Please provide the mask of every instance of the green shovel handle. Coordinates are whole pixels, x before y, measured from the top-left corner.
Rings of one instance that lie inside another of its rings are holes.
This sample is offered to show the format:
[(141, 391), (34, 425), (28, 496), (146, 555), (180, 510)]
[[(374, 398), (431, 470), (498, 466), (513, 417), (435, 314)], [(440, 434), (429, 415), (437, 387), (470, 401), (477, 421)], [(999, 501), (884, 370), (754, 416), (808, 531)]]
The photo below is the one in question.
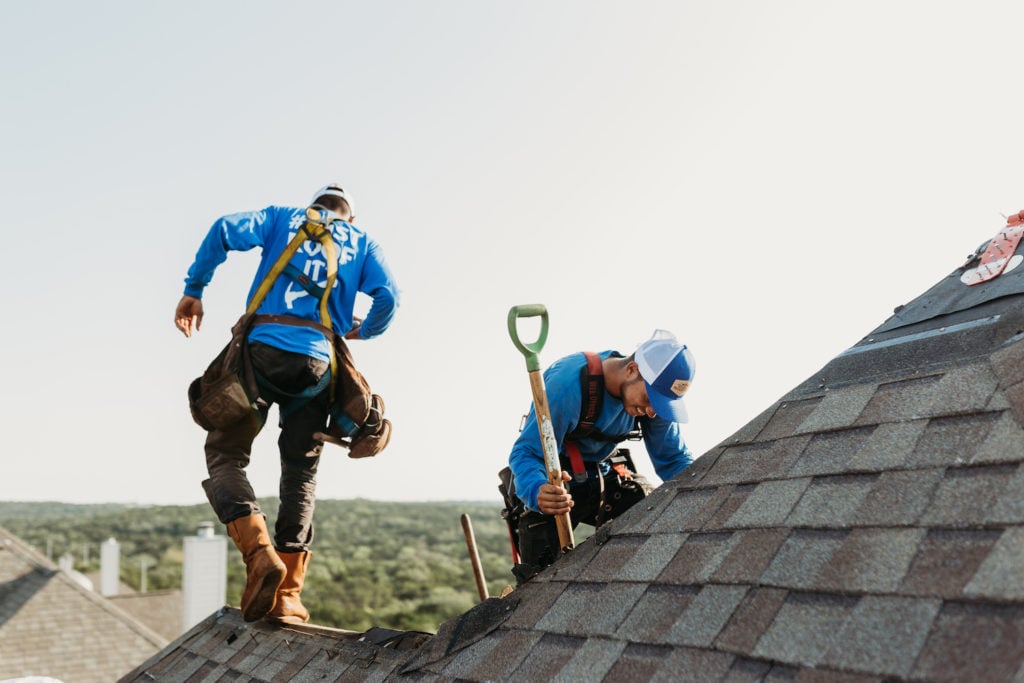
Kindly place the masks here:
[[(528, 372), (539, 371), (540, 367), (538, 356), (546, 341), (548, 330), (548, 313), (546, 307), (542, 304), (528, 304), (511, 307), (508, 314), (508, 327), (511, 338), (517, 349), (524, 355)], [(537, 340), (531, 343), (523, 343), (518, 334), (517, 323), (519, 318), (537, 317), (541, 317), (541, 327)]]

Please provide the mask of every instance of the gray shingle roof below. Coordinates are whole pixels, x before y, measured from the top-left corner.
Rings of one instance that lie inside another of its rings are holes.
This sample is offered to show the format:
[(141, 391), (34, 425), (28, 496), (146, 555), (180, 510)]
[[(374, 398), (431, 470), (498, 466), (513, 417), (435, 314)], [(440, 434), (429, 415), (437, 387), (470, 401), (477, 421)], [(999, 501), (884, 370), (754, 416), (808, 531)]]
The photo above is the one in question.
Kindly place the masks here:
[(110, 683), (167, 644), (165, 639), (102, 597), (84, 588), (21, 540), (0, 527), (0, 679), (31, 675), (54, 677), (66, 683)]

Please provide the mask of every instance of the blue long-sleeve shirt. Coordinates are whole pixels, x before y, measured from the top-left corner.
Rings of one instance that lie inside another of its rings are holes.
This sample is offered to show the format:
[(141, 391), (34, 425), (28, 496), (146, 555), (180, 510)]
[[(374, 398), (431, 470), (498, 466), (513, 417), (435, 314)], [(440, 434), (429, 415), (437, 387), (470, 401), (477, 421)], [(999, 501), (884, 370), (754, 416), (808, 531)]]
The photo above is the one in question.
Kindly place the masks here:
[[(352, 329), (356, 294), (361, 291), (372, 299), (370, 308), (359, 329), (359, 338), (368, 339), (378, 336), (389, 327), (399, 303), (399, 292), (380, 246), (361, 229), (349, 223), (339, 222), (333, 226), (332, 235), (337, 247), (338, 270), (335, 284), (327, 303), (333, 329), (341, 336)], [(185, 279), (184, 294), (200, 298), (218, 266), (226, 260), (229, 251), (245, 251), (261, 246), (262, 257), (246, 300), (247, 305), (280, 254), (305, 221), (305, 208), (270, 206), (262, 210), (221, 216), (211, 227), (201, 244)], [(271, 324), (254, 327), (249, 338), (288, 351), (303, 354), (329, 361), (330, 341), (313, 328)], [(286, 276), (278, 276), (256, 313), (284, 315), (319, 321), (319, 299)], [(323, 288), (326, 284), (327, 262), (322, 244), (307, 240), (290, 260), (290, 264)]]
[[(576, 353), (556, 361), (544, 373), (545, 390), (551, 415), (552, 427), (559, 451), (563, 452), (565, 436), (575, 429), (580, 419), (583, 396), (580, 378), (581, 371), (587, 365), (584, 353)], [(548, 481), (535, 411), (532, 405), (526, 422), (510, 453), (509, 464), (515, 479), (516, 493), (528, 508), (539, 511), (537, 497), (540, 487)], [(645, 446), (657, 474), (663, 480), (668, 480), (690, 465), (693, 459), (682, 435), (680, 424), (658, 417), (652, 418), (640, 418)], [(600, 414), (594, 426), (601, 433), (609, 435), (626, 434), (633, 428), (635, 418), (626, 412), (620, 399), (613, 396), (605, 390)], [(582, 439), (577, 444), (584, 462), (599, 463), (616, 448), (616, 444), (604, 440)], [(612, 355), (622, 355), (608, 349), (599, 354), (603, 360)]]

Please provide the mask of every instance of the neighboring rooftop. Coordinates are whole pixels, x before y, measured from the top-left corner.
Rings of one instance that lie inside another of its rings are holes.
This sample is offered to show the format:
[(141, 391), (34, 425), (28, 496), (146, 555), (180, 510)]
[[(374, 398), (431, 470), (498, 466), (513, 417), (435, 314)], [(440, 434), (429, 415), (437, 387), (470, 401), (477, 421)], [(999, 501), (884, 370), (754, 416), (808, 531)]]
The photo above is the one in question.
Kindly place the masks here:
[(31, 675), (57, 678), (64, 683), (107, 683), (118, 678), (167, 644), (167, 640), (100, 596), (85, 588), (24, 542), (0, 527), (0, 679), (22, 677)]
[(359, 634), (246, 625), (232, 609), (209, 618), (123, 680), (209, 681), (372, 680), (757, 681), (1024, 680), (1024, 318), (1024, 269), (970, 287), (959, 280), (976, 256), (775, 403), (645, 500), (506, 598), (490, 598), (407, 650), (384, 647)]

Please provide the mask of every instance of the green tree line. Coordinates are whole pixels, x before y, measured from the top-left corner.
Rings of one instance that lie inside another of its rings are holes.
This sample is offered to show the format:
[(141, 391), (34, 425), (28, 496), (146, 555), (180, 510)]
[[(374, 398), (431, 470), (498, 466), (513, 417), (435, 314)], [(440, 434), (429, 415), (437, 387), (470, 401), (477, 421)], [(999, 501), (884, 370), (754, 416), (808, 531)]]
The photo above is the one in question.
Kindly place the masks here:
[[(498, 504), (475, 502), (396, 503), (358, 500), (317, 500), (315, 515), (315, 538), (303, 596), (316, 624), (362, 632), (374, 626), (433, 633), (442, 622), (471, 608), (480, 600), (460, 516), (469, 514), (489, 593), (494, 597), (513, 582), (508, 532)], [(214, 521), (216, 533), (227, 536), (224, 526), (217, 522), (208, 505), (181, 506), (79, 505), (53, 502), (39, 503), (0, 502), (0, 524), (56, 562), (65, 553), (74, 556), (74, 568), (83, 573), (99, 571), (100, 544), (112, 537), (120, 544), (120, 579), (138, 591), (145, 571), (146, 590), (181, 589), (183, 538), (195, 534), (199, 522)], [(246, 572), (240, 554), (228, 540), (227, 604), (238, 606)], [(274, 499), (260, 500), (272, 529), (277, 504)]]

